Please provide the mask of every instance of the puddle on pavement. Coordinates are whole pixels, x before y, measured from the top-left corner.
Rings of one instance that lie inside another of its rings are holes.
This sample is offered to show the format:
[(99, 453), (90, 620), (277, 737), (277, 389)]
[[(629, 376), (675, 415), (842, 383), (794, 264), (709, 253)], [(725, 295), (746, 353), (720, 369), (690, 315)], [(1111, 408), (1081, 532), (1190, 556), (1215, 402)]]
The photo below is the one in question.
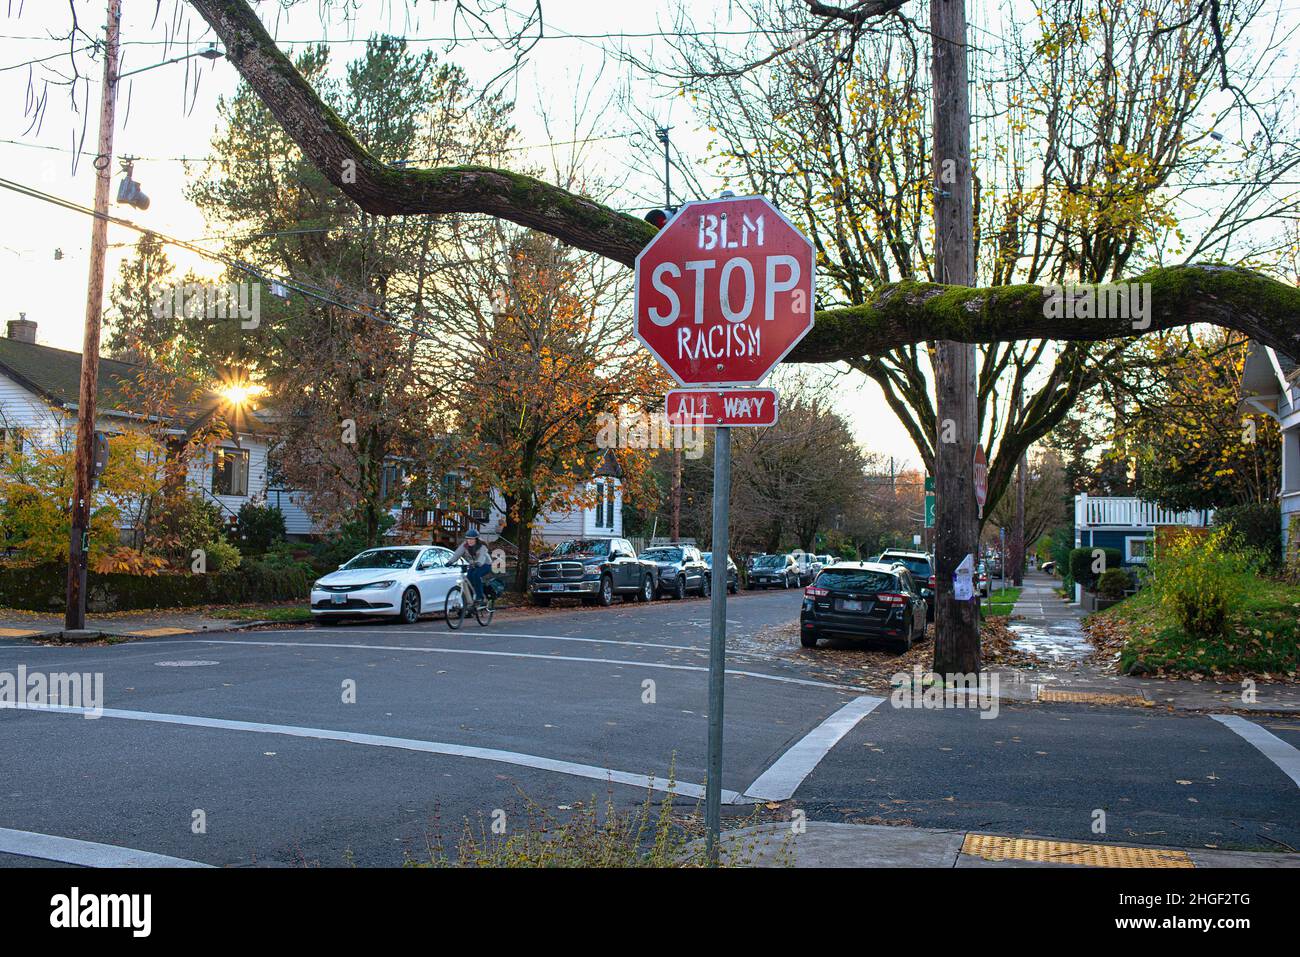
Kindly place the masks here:
[(1007, 627), (1017, 635), (1012, 646), (1018, 650), (1046, 660), (1069, 661), (1085, 660), (1095, 649), (1087, 639), (1077, 621), (1063, 620), (1049, 625), (1033, 625), (1011, 622)]

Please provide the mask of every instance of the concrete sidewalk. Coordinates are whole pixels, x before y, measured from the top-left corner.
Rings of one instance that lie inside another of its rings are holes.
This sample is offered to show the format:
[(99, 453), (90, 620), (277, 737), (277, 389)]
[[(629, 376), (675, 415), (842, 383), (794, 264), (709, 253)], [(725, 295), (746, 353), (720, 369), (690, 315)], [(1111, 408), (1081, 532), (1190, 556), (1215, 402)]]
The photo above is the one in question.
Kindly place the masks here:
[(1050, 867), (1209, 868), (1217, 867), (1300, 868), (1300, 854), (1221, 850), (1205, 848), (1187, 849), (1102, 842), (1074, 842), (1022, 836), (1012, 837), (961, 831), (895, 826), (808, 821), (798, 833), (790, 823), (769, 824), (723, 832), (721, 846), (724, 857), (744, 866), (813, 868), (982, 867)]
[(1300, 683), (1282, 680), (1244, 685), (1241, 681), (1126, 676), (1117, 673), (1091, 659), (1094, 650), (1082, 628), (1083, 610), (1056, 594), (1057, 579), (1036, 570), (1025, 575), (1023, 588), (1007, 626), (1019, 635), (1016, 646), (1043, 659), (1042, 669), (1006, 672), (1001, 682), (1016, 689), (1009, 697), (1043, 701), (1076, 701), (1214, 712), (1232, 711), (1284, 713), (1300, 712)]
[[(162, 610), (87, 615), (85, 631), (90, 634), (78, 636), (75, 641), (91, 641), (112, 638), (148, 638), (209, 631), (241, 630), (275, 622), (215, 618), (194, 609)], [(17, 644), (28, 641), (64, 641), (64, 620), (62, 615), (47, 615), (3, 609), (0, 613), (0, 644)]]

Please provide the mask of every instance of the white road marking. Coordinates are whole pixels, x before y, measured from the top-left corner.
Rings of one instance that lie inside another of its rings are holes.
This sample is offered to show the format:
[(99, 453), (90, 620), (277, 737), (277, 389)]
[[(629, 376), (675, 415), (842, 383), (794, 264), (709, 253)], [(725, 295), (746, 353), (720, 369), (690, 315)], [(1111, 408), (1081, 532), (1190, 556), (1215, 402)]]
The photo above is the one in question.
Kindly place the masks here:
[[(707, 653), (709, 649), (704, 647), (661, 643), (588, 638), (582, 637), (484, 631), (472, 632), (468, 634), (451, 632), (446, 630), (406, 630), (384, 629), (383, 634), (395, 634), (453, 638), (489, 638), (493, 637), (516, 638), (528, 638), (546, 640), (622, 645), (677, 650), (684, 650)], [(373, 630), (330, 628), (329, 632), (333, 634), (374, 634)]]
[[(589, 657), (551, 655), (478, 649), (396, 646), (340, 643), (199, 639), (184, 639), (185, 642), (198, 643), (278, 647), (339, 648), (360, 650), (491, 656), (531, 659), (554, 662), (574, 662), (704, 672), (709, 670), (707, 666), (689, 665)], [(863, 691), (862, 687), (733, 669), (726, 669), (725, 674), (800, 685), (851, 691)]]
[(0, 827), (0, 853), (4, 853), (88, 867), (113, 867), (117, 868), (160, 867), (206, 868), (212, 866), (198, 862), (119, 846)]
[(1213, 714), (1209, 716), (1224, 725), (1247, 741), (1283, 771), (1296, 785), (1300, 787), (1300, 750), (1260, 726), (1237, 715), (1227, 714)]
[(880, 697), (864, 695), (856, 698), (830, 716), (784, 753), (745, 790), (745, 796), (759, 800), (781, 801), (792, 797), (799, 786), (831, 749), (864, 717), (887, 699)]
[[(538, 756), (496, 749), (337, 730), (292, 726), (195, 716), (105, 708), (97, 712), (100, 717), (248, 732), (276, 734), (485, 760), (602, 781), (622, 784), (703, 799), (704, 785), (675, 781), (670, 784), (667, 779)], [(24, 712), (43, 711), (84, 715), (92, 709), (61, 705), (27, 705)], [(721, 797), (726, 804), (746, 803), (737, 792), (724, 789)]]

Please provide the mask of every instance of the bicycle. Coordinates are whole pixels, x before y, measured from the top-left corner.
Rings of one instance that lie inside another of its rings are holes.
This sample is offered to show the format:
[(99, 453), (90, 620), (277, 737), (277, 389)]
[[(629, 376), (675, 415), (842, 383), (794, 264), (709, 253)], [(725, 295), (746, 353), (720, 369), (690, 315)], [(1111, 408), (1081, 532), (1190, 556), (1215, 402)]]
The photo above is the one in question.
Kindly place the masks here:
[(489, 579), (484, 579), (483, 586), (485, 600), (478, 602), (473, 601), (474, 589), (468, 577), (467, 568), (462, 571), (460, 581), (448, 593), (445, 600), (445, 620), (450, 630), (459, 629), (471, 605), (473, 614), (480, 626), (487, 626), (492, 621), (495, 611), (495, 590), (489, 587)]

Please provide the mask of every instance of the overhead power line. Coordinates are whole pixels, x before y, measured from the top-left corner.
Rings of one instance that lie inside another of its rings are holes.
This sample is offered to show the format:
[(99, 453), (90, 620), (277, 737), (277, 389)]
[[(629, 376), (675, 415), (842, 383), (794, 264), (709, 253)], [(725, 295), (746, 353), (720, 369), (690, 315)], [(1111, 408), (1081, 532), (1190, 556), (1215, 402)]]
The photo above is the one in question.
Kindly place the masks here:
[[(152, 235), (164, 243), (185, 249), (266, 283), (274, 283), (312, 299), (323, 302), (362, 317), (430, 341), (436, 341), (436, 337), (409, 326), (382, 310), (364, 308), (341, 301), (319, 286), (296, 278), (277, 276), (227, 255), (203, 248), (195, 244), (137, 224), (121, 217), (109, 215), (105, 218), (110, 222), (144, 234)], [(0, 178), (0, 187), (72, 211), (95, 217), (95, 210), (77, 203), (7, 179)]]

